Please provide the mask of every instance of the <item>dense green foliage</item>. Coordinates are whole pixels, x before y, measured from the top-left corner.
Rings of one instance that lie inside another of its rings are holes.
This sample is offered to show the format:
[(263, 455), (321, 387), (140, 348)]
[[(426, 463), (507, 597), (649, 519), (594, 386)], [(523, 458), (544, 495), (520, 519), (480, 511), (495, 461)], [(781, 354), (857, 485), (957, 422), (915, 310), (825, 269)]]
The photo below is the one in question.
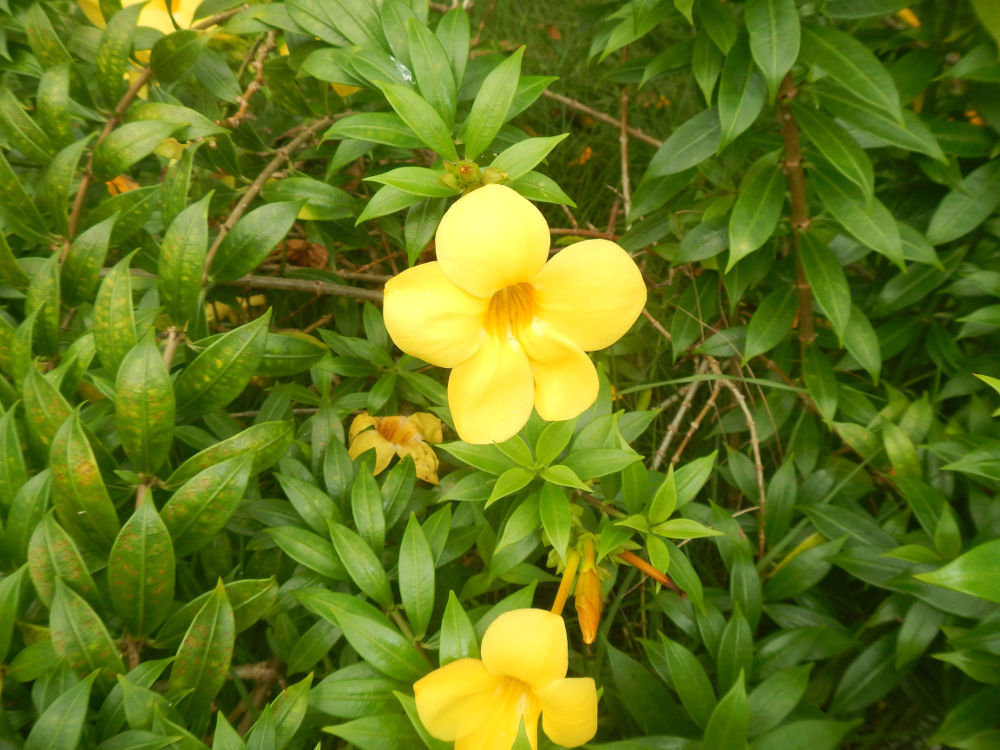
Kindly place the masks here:
[[(477, 652), (484, 629), (506, 609), (550, 606), (567, 552), (592, 541), (604, 576), (605, 609), (594, 645), (584, 646), (569, 606), (571, 674), (593, 676), (602, 692), (597, 747), (618, 750), (946, 747), (983, 750), (1000, 746), (1000, 430), (993, 418), (1000, 386), (1000, 158), (1000, 7), (989, 0), (729, 0), (635, 0), (602, 4), (481, 2), (468, 11), (415, 0), (301, 0), (245, 5), (205, 0), (192, 27), (167, 34), (138, 24), (140, 8), (103, 0), (90, 10), (111, 20), (99, 29), (66, 2), (0, 0), (0, 654), (0, 748), (446, 748), (418, 724), (410, 685), (435, 666)], [(483, 181), (501, 180), (543, 207), (557, 246), (592, 237), (613, 238), (635, 256), (650, 290), (645, 314), (619, 343), (597, 355), (602, 395), (577, 421), (547, 424), (536, 418), (504, 445), (468, 446), (445, 429), (438, 486), (419, 481), (408, 458), (373, 477), (370, 453), (351, 461), (345, 429), (358, 409), (382, 416), (429, 410), (449, 423), (444, 374), (393, 348), (378, 311), (382, 282), (433, 253), (433, 233), (450, 200)], [(646, 560), (672, 579), (663, 587), (620, 555)]]

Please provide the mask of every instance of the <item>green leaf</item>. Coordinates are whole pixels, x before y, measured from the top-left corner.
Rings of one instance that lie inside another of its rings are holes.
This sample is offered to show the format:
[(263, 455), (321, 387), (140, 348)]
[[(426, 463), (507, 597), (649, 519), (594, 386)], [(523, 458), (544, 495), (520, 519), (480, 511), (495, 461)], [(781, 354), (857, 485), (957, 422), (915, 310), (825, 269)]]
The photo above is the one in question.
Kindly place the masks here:
[(95, 176), (101, 180), (109, 180), (125, 172), (133, 165), (153, 152), (157, 146), (181, 127), (180, 123), (155, 120), (144, 120), (122, 124), (96, 145), (93, 155), (93, 167)]
[(720, 150), (724, 148), (755, 122), (763, 107), (766, 96), (766, 83), (756, 68), (748, 46), (744, 38), (740, 38), (733, 49), (729, 52), (723, 65), (717, 103), (720, 126)]
[(462, 6), (456, 6), (444, 14), (438, 22), (435, 33), (441, 43), (452, 70), (457, 87), (461, 87), (463, 81), (468, 60), (471, 37), (470, 18)]
[(426, 25), (415, 18), (409, 18), (406, 27), (410, 60), (418, 89), (423, 97), (431, 104), (447, 123), (454, 123), (457, 102), (457, 95), (455, 82), (448, 56), (437, 36), (428, 29)]
[(52, 254), (37, 268), (30, 281), (25, 296), (25, 310), (29, 315), (37, 310), (34, 332), (34, 347), (49, 356), (56, 356), (59, 346), (60, 306), (60, 287), (59, 254)]
[(49, 458), (53, 480), (52, 501), (62, 525), (76, 537), (96, 551), (107, 553), (119, 532), (118, 517), (103, 480), (93, 452), (83, 430), (79, 411), (74, 411), (59, 428), (52, 441)]
[(427, 146), (445, 158), (454, 161), (458, 161), (458, 154), (449, 127), (433, 107), (416, 92), (400, 84), (384, 82), (379, 85), (390, 105), (408, 126), (420, 139)]
[(215, 697), (228, 677), (235, 641), (235, 626), (232, 608), (221, 579), (210, 596), (191, 622), (174, 659), (168, 683), (168, 690), (178, 693), (188, 691), (187, 700), (200, 709), (206, 708)]
[(809, 395), (816, 405), (820, 413), (825, 420), (832, 420), (836, 413), (839, 397), (839, 388), (834, 371), (826, 355), (816, 346), (812, 345), (806, 348), (803, 354), (802, 367), (803, 378)]
[(166, 231), (160, 250), (157, 269), (159, 290), (161, 301), (175, 326), (180, 329), (198, 317), (202, 296), (202, 278), (208, 246), (208, 211), (212, 195), (211, 191), (197, 202), (189, 206), (181, 212)]
[(717, 111), (713, 108), (701, 112), (690, 119), (674, 131), (659, 148), (650, 161), (643, 179), (676, 173), (697, 165), (717, 152), (721, 141), (721, 127)]
[(418, 679), (428, 671), (428, 665), (420, 652), (389, 623), (388, 619), (372, 606), (352, 596), (318, 589), (310, 589), (296, 592), (297, 597), (307, 609), (338, 626), (359, 656), (388, 677), (409, 682)]
[(860, 711), (874, 703), (898, 685), (903, 675), (894, 668), (896, 632), (890, 632), (882, 636), (859, 653), (843, 672), (832, 699), (830, 710), (832, 714), (850, 714)]
[(426, 632), (434, 609), (435, 593), (435, 571), (434, 558), (425, 534), (419, 523), (415, 514), (411, 513), (402, 540), (399, 553), (400, 560), (398, 569), (400, 598), (415, 637), (422, 638)]
[(670, 674), (673, 678), (673, 685), (685, 709), (700, 728), (706, 726), (717, 703), (716, 696), (705, 669), (689, 649), (659, 633)]
[(453, 591), (449, 591), (449, 596), (442, 619), (440, 638), (439, 660), (441, 667), (460, 658), (478, 658), (480, 654), (478, 641), (475, 630), (467, 614)]
[(829, 26), (805, 25), (802, 30), (802, 56), (810, 63), (818, 66), (828, 73), (833, 79), (863, 101), (887, 114), (899, 124), (903, 125), (903, 117), (895, 84), (891, 76), (875, 55), (861, 42), (851, 35)]
[(1000, 9), (988, 0), (971, 0), (972, 5), (983, 26), (999, 45), (1000, 43)]
[(60, 580), (56, 579), (55, 587), (49, 619), (50, 632), (55, 650), (78, 675), (88, 674), (96, 670), (106, 670), (117, 674), (125, 671), (116, 647), (102, 620), (87, 602)]
[(47, 164), (52, 158), (54, 151), (52, 142), (46, 132), (26, 113), (18, 99), (7, 87), (1, 87), (0, 92), (0, 132), (10, 144), (14, 148), (30, 161), (39, 164)]
[(885, 256), (902, 269), (905, 268), (902, 242), (895, 218), (877, 198), (871, 199), (870, 206), (866, 211), (867, 202), (861, 189), (833, 169), (818, 164), (808, 172), (825, 207), (841, 225), (862, 244)]
[(133, 636), (142, 637), (150, 634), (166, 617), (173, 606), (175, 571), (174, 551), (169, 532), (148, 494), (137, 506), (135, 513), (123, 526), (112, 548), (108, 563), (108, 586), (112, 605)]
[(172, 539), (175, 552), (178, 556), (183, 557), (201, 548), (220, 532), (235, 512), (243, 498), (252, 472), (253, 456), (247, 453), (238, 453), (232, 457), (210, 466), (189, 479), (175, 491), (161, 511), (161, 518)]
[(729, 219), (728, 232), (730, 252), (726, 270), (727, 274), (742, 259), (766, 243), (774, 233), (780, 220), (784, 201), (786, 182), (782, 169), (769, 157), (765, 157), (754, 164), (745, 176)]
[(173, 440), (175, 406), (173, 386), (166, 365), (151, 333), (126, 355), (118, 372), (115, 384), (115, 407), (116, 425), (124, 450), (140, 473), (152, 474), (165, 461)]
[(342, 524), (331, 522), (330, 527), (330, 536), (337, 554), (349, 576), (363, 593), (387, 609), (393, 607), (393, 595), (386, 573), (372, 549), (358, 534)]
[(529, 484), (535, 478), (535, 472), (531, 470), (520, 467), (516, 467), (507, 470), (499, 476), (486, 503), (486, 507), (488, 507), (497, 501), (517, 492)]
[(873, 380), (877, 383), (882, 363), (881, 350), (877, 334), (866, 317), (857, 306), (852, 305), (851, 316), (844, 331), (844, 346), (854, 358), (871, 376)]
[(981, 598), (1000, 604), (1000, 540), (992, 540), (974, 547), (946, 565), (934, 571), (915, 575), (915, 577), (928, 583)]
[(307, 568), (333, 580), (348, 580), (349, 577), (331, 542), (313, 533), (297, 527), (289, 526), (269, 527), (266, 532), (286, 555)]
[[(161, 102), (147, 102), (132, 106), (127, 115), (127, 121), (159, 120), (183, 123), (184, 126), (175, 132), (175, 138), (184, 141), (206, 138), (210, 136), (225, 134), (227, 130), (196, 110), (176, 104)], [(194, 143), (185, 149), (185, 155), (196, 150), (198, 144)]]
[[(28, 433), (43, 447), (48, 449), (59, 429), (72, 414), (71, 408), (56, 386), (48, 379), (40, 374), (36, 368), (30, 367), (26, 375), (22, 387), (22, 393)], [(49, 455), (49, 462), (53, 463), (53, 456)], [(112, 535), (118, 532), (116, 527)]]
[(751, 52), (766, 81), (770, 99), (774, 100), (781, 82), (799, 56), (801, 31), (798, 11), (793, 0), (748, 0), (745, 9), (745, 21), (749, 34)]
[(112, 233), (117, 217), (113, 216), (90, 227), (78, 235), (73, 241), (62, 265), (60, 286), (68, 305), (76, 306), (94, 300), (94, 295), (100, 279), (100, 272), (105, 262)]
[(546, 175), (532, 170), (516, 180), (511, 182), (507, 185), (525, 197), (534, 202), (545, 202), (574, 207), (576, 205), (573, 201), (559, 186), (556, 182)]
[(813, 664), (807, 663), (775, 672), (755, 687), (748, 697), (749, 718), (749, 736), (755, 736), (765, 733), (777, 726), (800, 702), (809, 684), (809, 677)]
[(288, 0), (287, 5), (289, 14), (293, 20), (308, 32), (335, 46), (345, 46), (345, 42), (364, 47), (378, 48), (382, 46), (379, 17), (377, 7), (369, 0)]
[(74, 590), (95, 607), (101, 605), (101, 595), (77, 546), (70, 535), (61, 527), (50, 511), (35, 527), (28, 544), (28, 570), (39, 599), (51, 608), (57, 578)]
[(117, 372), (120, 364), (137, 343), (132, 295), (132, 285), (130, 263), (133, 256), (130, 254), (125, 257), (110, 270), (101, 283), (94, 304), (94, 321), (93, 328), (95, 344), (99, 356), (104, 367), (111, 372)]
[(398, 114), (374, 112), (353, 114), (338, 120), (325, 133), (322, 139), (353, 139), (403, 148), (420, 148), (424, 144)]
[(126, 82), (124, 77), (128, 67), (128, 60), (133, 48), (133, 42), (138, 18), (143, 6), (130, 5), (111, 16), (101, 36), (96, 55), (97, 77), (98, 86), (107, 107), (114, 107), (125, 92)]
[(721, 698), (713, 710), (706, 727), (703, 740), (703, 746), (715, 750), (741, 750), (745, 749), (749, 718), (748, 704), (744, 684), (744, 674), (741, 672), (729, 691)]
[(561, 558), (565, 558), (569, 544), (572, 519), (572, 507), (564, 491), (556, 485), (545, 482), (540, 492), (539, 514), (543, 529), (553, 549), (559, 554)]
[(497, 155), (489, 167), (505, 172), (509, 181), (514, 181), (528, 173), (548, 155), (556, 145), (563, 141), (569, 134), (556, 135), (558, 136), (529, 138), (514, 144)]
[(10, 229), (23, 238), (31, 242), (45, 242), (48, 234), (48, 226), (38, 209), (34, 201), (30, 198), (5, 157), (0, 152), (0, 213), (6, 220)]
[(301, 207), (301, 203), (285, 201), (262, 206), (248, 213), (238, 221), (220, 243), (211, 265), (210, 276), (214, 282), (231, 281), (250, 273), (263, 262), (274, 248), (289, 232)]
[(473, 102), (465, 127), (465, 142), (464, 155), (466, 159), (475, 160), (491, 144), (505, 121), (517, 88), (524, 49), (522, 45), (511, 55), (502, 61), (486, 76)]
[(933, 245), (938, 245), (955, 240), (972, 231), (986, 220), (1000, 205), (1000, 158), (986, 163), (969, 173), (958, 186), (949, 192), (939, 204), (931, 218), (927, 233), (927, 239)]
[(838, 337), (842, 342), (851, 314), (851, 294), (846, 275), (836, 255), (812, 233), (807, 232), (799, 234), (799, 259), (815, 298), (821, 309), (829, 320)]
[(405, 192), (425, 197), (452, 197), (458, 195), (458, 191), (444, 184), (440, 179), (445, 173), (438, 170), (413, 166), (404, 166), (379, 174), (363, 178), (368, 181), (389, 185)]
[(387, 215), (411, 206), (423, 200), (422, 196), (405, 192), (389, 185), (385, 185), (377, 191), (368, 202), (354, 223), (359, 224), (365, 221)]
[(846, 734), (860, 723), (860, 719), (842, 722), (829, 719), (803, 719), (786, 724), (755, 740), (750, 746), (750, 750), (835, 750), (843, 746), (842, 741)]
[(17, 619), (21, 615), (23, 584), (25, 579), (26, 567), (22, 567), (0, 579), (0, 659), (7, 660)]
[(87, 715), (91, 689), (99, 672), (92, 672), (53, 701), (38, 718), (31, 730), (23, 746), (25, 750), (47, 750), (51, 748), (60, 748), (60, 750), (77, 750), (83, 735), (85, 720)]
[(745, 350), (743, 360), (744, 362), (775, 347), (791, 332), (797, 309), (798, 297), (796, 289), (790, 285), (784, 285), (771, 293), (761, 303), (748, 324)]
[(20, 291), (22, 291), (28, 287), (30, 280), (15, 258), (7, 241), (6, 236), (0, 233), (0, 281)]
[(744, 675), (750, 672), (752, 666), (754, 645), (752, 631), (737, 605), (730, 619), (721, 633), (716, 654), (717, 682), (720, 690), (727, 689)]
[(205, 47), (207, 42), (207, 37), (195, 30), (187, 29), (181, 29), (158, 39), (152, 48), (149, 63), (155, 78), (164, 83), (171, 83), (179, 79), (194, 63)]
[[(298, 219), (321, 221), (342, 219), (352, 217), (356, 212), (356, 200), (343, 190), (316, 179), (305, 177), (291, 177), (269, 182), (263, 189), (262, 194), (267, 201), (278, 204), (292, 202), (305, 205), (298, 205)], [(291, 210), (286, 205), (283, 210)]]
[(263, 356), (268, 324), (272, 315), (269, 308), (262, 316), (221, 336), (204, 349), (193, 361), (184, 368), (174, 383), (178, 415), (204, 414), (226, 406), (242, 392), (256, 371)]
[(67, 62), (48, 69), (43, 75), (38, 87), (36, 99), (36, 118), (42, 129), (51, 140), (56, 149), (65, 147), (75, 142), (76, 138), (73, 128), (70, 113), (71, 102), (70, 95), (71, 73), (76, 74)]
[(862, 190), (867, 206), (874, 197), (874, 172), (870, 159), (853, 138), (830, 118), (817, 110), (793, 100), (790, 104), (791, 111), (799, 128), (832, 166), (845, 177)]
[[(248, 579), (233, 581), (225, 585), (226, 594), (233, 608), (234, 622), (237, 633), (243, 632), (267, 614), (277, 599), (278, 589), (275, 577), (263, 579)], [(180, 642), (193, 618), (212, 594), (212, 592), (205, 592), (178, 609), (165, 621), (156, 636), (156, 643), (164, 648), (171, 647)]]
[(183, 462), (164, 482), (164, 487), (168, 489), (177, 488), (199, 473), (229, 458), (241, 455), (250, 455), (253, 459), (251, 473), (254, 474), (269, 468), (284, 456), (293, 438), (294, 424), (291, 420), (260, 422), (227, 439), (221, 441), (201, 451)]
[(31, 535), (45, 515), (51, 491), (51, 470), (44, 469), (29, 479), (15, 495), (11, 503), (5, 530), (5, 546), (16, 563), (25, 560)]

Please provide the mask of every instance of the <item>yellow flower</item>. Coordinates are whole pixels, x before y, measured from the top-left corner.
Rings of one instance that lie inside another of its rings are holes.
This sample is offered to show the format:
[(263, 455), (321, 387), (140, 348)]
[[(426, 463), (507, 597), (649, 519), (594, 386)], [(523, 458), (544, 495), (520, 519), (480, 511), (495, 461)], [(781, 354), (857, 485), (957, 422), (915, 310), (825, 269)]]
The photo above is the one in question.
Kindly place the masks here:
[(449, 405), (460, 438), (471, 443), (500, 442), (516, 434), (529, 418), (533, 405), (543, 419), (557, 421), (576, 417), (596, 400), (599, 378), (586, 352), (602, 349), (616, 342), (631, 326), (645, 304), (646, 288), (636, 264), (621, 247), (605, 239), (586, 240), (567, 247), (547, 262), (550, 240), (544, 216), (527, 200), (508, 187), (492, 183), (461, 197), (445, 214), (436, 233), (437, 261), (416, 266), (391, 279), (385, 287), (384, 317), (388, 331), (401, 350), (437, 366), (452, 368), (448, 386)]
[(520, 609), (501, 614), (489, 627), (484, 636), (481, 650), (482, 660), (469, 658), (454, 661), (422, 678), (414, 686), (417, 711), (427, 731), (438, 739), (455, 743), (455, 750), (509, 750), (515, 741), (522, 719), (532, 748), (537, 748), (537, 724), (540, 715), (543, 731), (552, 741), (565, 747), (575, 747), (592, 740), (597, 728), (597, 693), (592, 678), (567, 678), (568, 652), (565, 624), (561, 616), (539, 609)]
[(438, 458), (429, 444), (442, 442), (441, 420), (431, 414), (419, 412), (406, 416), (373, 417), (363, 411), (353, 420), (349, 430), (349, 454), (352, 460), (373, 447), (377, 456), (373, 474), (378, 474), (387, 467), (394, 455), (410, 456), (414, 459), (417, 477), (432, 484), (438, 484)]
[[(149, 0), (139, 15), (137, 26), (151, 27), (165, 34), (173, 33), (176, 28), (191, 28), (195, 13), (202, 0), (169, 0), (169, 8), (166, 0)], [(106, 21), (101, 11), (99, 0), (78, 0), (78, 4), (90, 22), (98, 28), (105, 28)], [(122, 0), (123, 7), (145, 2), (143, 0)]]

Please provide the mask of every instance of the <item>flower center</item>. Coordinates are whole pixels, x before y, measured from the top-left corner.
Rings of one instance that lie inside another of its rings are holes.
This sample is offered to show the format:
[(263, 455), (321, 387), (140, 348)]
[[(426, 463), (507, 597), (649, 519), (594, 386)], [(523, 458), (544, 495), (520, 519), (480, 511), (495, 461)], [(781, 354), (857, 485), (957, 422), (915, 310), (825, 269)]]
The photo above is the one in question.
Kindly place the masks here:
[[(521, 718), (523, 717), (526, 730), (530, 737), (534, 737), (537, 730), (537, 723), (541, 709), (540, 703), (529, 685), (514, 677), (503, 677), (494, 692), (495, 707), (499, 717), (505, 717), (507, 721), (502, 721), (500, 726), (494, 728), (497, 734), (505, 736), (512, 744), (516, 737)], [(509, 720), (514, 717), (514, 721)]]
[(487, 311), (485, 323), (486, 328), (489, 333), (510, 337), (516, 337), (519, 329), (530, 324), (534, 317), (535, 311), (534, 290), (530, 283), (522, 282), (504, 288), (497, 292), (491, 297)]
[(392, 416), (376, 420), (378, 433), (392, 444), (402, 445), (415, 440), (422, 440), (417, 426), (404, 416)]

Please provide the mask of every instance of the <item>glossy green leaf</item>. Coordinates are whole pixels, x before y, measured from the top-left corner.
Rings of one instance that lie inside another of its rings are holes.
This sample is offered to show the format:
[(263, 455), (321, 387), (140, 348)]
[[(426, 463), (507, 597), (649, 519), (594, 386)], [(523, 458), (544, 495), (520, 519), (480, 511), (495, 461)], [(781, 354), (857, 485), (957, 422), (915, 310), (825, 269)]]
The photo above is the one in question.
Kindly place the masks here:
[(149, 63), (155, 78), (164, 83), (170, 83), (179, 79), (195, 62), (207, 43), (207, 38), (197, 31), (189, 29), (181, 29), (158, 39), (152, 48)]
[(47, 606), (51, 606), (55, 590), (55, 582), (57, 578), (74, 590), (95, 607), (100, 605), (101, 596), (84, 559), (72, 538), (58, 523), (50, 511), (35, 528), (29, 541), (27, 553), (28, 567), (32, 582), (40, 600)]
[(927, 239), (933, 246), (958, 239), (976, 228), (1000, 206), (1000, 160), (993, 160), (986, 163), (969, 173), (956, 188), (950, 191), (939, 204), (931, 218), (927, 233)]
[(291, 559), (311, 570), (332, 580), (350, 580), (346, 570), (330, 541), (304, 529), (290, 526), (269, 527), (266, 532), (280, 549)]
[(418, 89), (425, 100), (429, 102), (442, 117), (446, 123), (454, 123), (457, 100), (456, 86), (449, 59), (439, 39), (426, 25), (415, 18), (410, 18), (407, 23), (406, 28), (410, 60)]
[(208, 246), (208, 212), (211, 192), (200, 200), (184, 209), (166, 230), (160, 249), (157, 269), (160, 298), (174, 325), (181, 329), (197, 317), (202, 298), (202, 278)]
[(124, 450), (139, 471), (151, 474), (163, 463), (172, 444), (175, 409), (173, 386), (161, 353), (151, 334), (126, 355), (118, 372), (115, 384), (116, 394), (115, 405), (116, 425)]
[(110, 180), (119, 175), (124, 173), (133, 165), (150, 154), (163, 141), (174, 133), (181, 126), (176, 122), (150, 120), (132, 122), (121, 125), (98, 143), (94, 150), (93, 168), (96, 178), (103, 180)]
[(248, 213), (236, 223), (220, 244), (213, 258), (209, 276), (216, 282), (233, 280), (250, 273), (259, 266), (291, 229), (301, 205), (295, 202), (286, 201), (262, 206)]
[(745, 748), (749, 718), (749, 713), (743, 673), (740, 673), (736, 681), (715, 707), (710, 717), (704, 733), (703, 746), (725, 750), (741, 750)]
[(330, 536), (338, 556), (348, 574), (361, 591), (387, 609), (393, 607), (393, 597), (387, 574), (373, 551), (357, 533), (342, 524), (334, 522), (330, 524)]
[(61, 278), (61, 286), (67, 304), (74, 306), (93, 301), (100, 278), (100, 273), (106, 258), (112, 233), (117, 217), (112, 217), (90, 227), (75, 237), (62, 265)]
[(25, 750), (48, 750), (53, 747), (63, 750), (76, 750), (80, 745), (85, 726), (91, 689), (99, 673), (91, 672), (78, 683), (54, 700), (38, 718), (31, 730), (23, 746)]
[(31, 242), (45, 242), (48, 234), (48, 226), (34, 202), (29, 196), (4, 155), (0, 152), (0, 213), (6, 220), (11, 230), (18, 235)]
[(803, 719), (791, 722), (769, 732), (751, 743), (750, 750), (834, 750), (843, 746), (842, 742), (846, 734), (856, 727), (860, 720), (848, 721), (837, 721), (830, 719)]
[(32, 276), (25, 294), (25, 309), (28, 314), (38, 311), (35, 320), (33, 344), (35, 350), (52, 357), (56, 355), (59, 347), (60, 306), (61, 292), (59, 255), (51, 254), (40, 266)]
[(768, 351), (778, 344), (791, 332), (798, 305), (798, 295), (793, 287), (787, 285), (774, 291), (762, 301), (748, 324), (744, 361), (752, 358)]
[(94, 304), (94, 319), (93, 332), (98, 355), (105, 368), (111, 372), (117, 372), (121, 363), (129, 352), (133, 350), (137, 343), (132, 293), (132, 281), (130, 264), (133, 256), (129, 254), (112, 267), (101, 283)]
[(721, 634), (716, 655), (717, 679), (720, 692), (735, 684), (741, 675), (750, 673), (753, 662), (753, 635), (745, 618), (737, 606)]
[(694, 116), (679, 127), (666, 139), (653, 156), (647, 168), (644, 179), (676, 173), (697, 165), (717, 152), (721, 141), (721, 128), (719, 118), (715, 109), (707, 109)]
[(670, 673), (673, 679), (673, 685), (685, 709), (700, 728), (706, 726), (717, 703), (715, 692), (704, 668), (692, 652), (679, 643), (668, 638), (661, 633), (660, 636)]
[(974, 547), (946, 565), (934, 571), (915, 575), (918, 579), (934, 585), (968, 594), (1000, 604), (1000, 540), (991, 540)]
[(877, 384), (882, 362), (881, 349), (877, 334), (865, 315), (856, 306), (852, 306), (851, 316), (844, 332), (844, 344), (847, 350), (854, 358), (871, 376)]
[(528, 173), (544, 159), (552, 150), (570, 134), (563, 134), (558, 136), (529, 138), (514, 144), (497, 155), (489, 167), (505, 172), (509, 181), (516, 180)]
[(750, 47), (753, 57), (765, 78), (771, 101), (775, 98), (781, 81), (798, 58), (801, 39), (801, 32), (798, 11), (793, 0), (748, 0), (745, 9), (745, 21), (750, 37)]
[(426, 146), (434, 150), (445, 158), (457, 161), (458, 155), (449, 127), (433, 107), (416, 92), (400, 84), (383, 82), (381, 86), (383, 93), (391, 106), (407, 125), (421, 140)]
[[(242, 632), (256, 623), (271, 610), (278, 597), (278, 589), (275, 577), (263, 579), (247, 579), (233, 581), (225, 584), (226, 593), (233, 610), (235, 628), (237, 633)], [(193, 618), (213, 593), (206, 591), (172, 613), (164, 623), (156, 635), (156, 643), (166, 649), (180, 642)]]
[(824, 419), (830, 420), (834, 418), (837, 408), (839, 396), (839, 388), (835, 374), (828, 358), (817, 346), (808, 346), (803, 354), (802, 367), (803, 378), (808, 392)]
[(126, 84), (124, 78), (133, 46), (133, 42), (137, 21), (142, 8), (131, 5), (124, 8), (110, 18), (101, 36), (96, 55), (97, 75), (98, 86), (106, 105), (114, 106), (124, 93)]
[(748, 696), (749, 720), (749, 736), (756, 736), (767, 732), (780, 724), (783, 719), (792, 711), (801, 700), (807, 690), (812, 664), (807, 663), (776, 672), (756, 686)]
[(799, 258), (814, 297), (831, 324), (839, 339), (842, 340), (851, 315), (851, 294), (846, 275), (835, 254), (812, 233), (806, 232), (799, 235)]
[(160, 513), (162, 520), (172, 539), (176, 555), (183, 557), (207, 544), (227, 523), (243, 499), (251, 473), (253, 459), (251, 455), (242, 453), (210, 466), (188, 480), (175, 491)]
[(23, 584), (25, 580), (26, 568), (22, 567), (0, 579), (0, 658), (6, 662), (15, 629), (16, 621), (21, 616)]
[(405, 192), (426, 197), (448, 197), (457, 195), (458, 191), (445, 185), (440, 179), (445, 173), (433, 169), (411, 166), (404, 166), (379, 174), (364, 178), (372, 182), (386, 184)]
[(164, 175), (160, 197), (160, 212), (165, 226), (170, 226), (187, 205), (194, 157), (198, 150), (198, 143), (188, 145), (180, 159), (171, 161), (168, 166)]
[[(766, 83), (754, 64), (750, 48), (744, 39), (740, 39), (728, 54), (722, 68), (717, 106), (720, 123), (720, 149), (724, 148), (756, 121), (763, 107), (767, 92)], [(729, 11), (724, 11), (731, 17)]]
[(61, 523), (70, 533), (96, 551), (107, 553), (119, 532), (118, 517), (103, 480), (92, 449), (84, 432), (79, 411), (71, 414), (59, 428), (52, 440), (49, 457), (53, 481), (52, 502)]
[(519, 78), (524, 47), (519, 47), (515, 52), (496, 66), (484, 80), (474, 100), (465, 128), (465, 142), (464, 155), (466, 159), (476, 159), (492, 142), (505, 121), (507, 113), (513, 100)]
[(425, 534), (415, 515), (411, 513), (404, 532), (399, 554), (400, 558), (398, 571), (400, 598), (415, 637), (422, 638), (426, 632), (434, 609), (435, 593), (435, 571), (434, 558)]
[(251, 473), (257, 473), (271, 467), (285, 454), (293, 438), (294, 424), (291, 420), (260, 422), (225, 440), (219, 442), (201, 451), (185, 461), (165, 480), (164, 485), (167, 489), (177, 488), (204, 470), (233, 457), (248, 455), (253, 458)]
[(235, 643), (235, 627), (232, 608), (223, 585), (220, 580), (211, 595), (193, 619), (182, 641), (172, 665), (168, 685), (169, 690), (177, 692), (188, 691), (188, 699), (194, 706), (206, 707), (219, 691), (227, 679)]
[(108, 563), (108, 581), (111, 603), (131, 634), (140, 638), (148, 635), (165, 619), (173, 605), (175, 570), (175, 558), (171, 536), (148, 494), (137, 506), (134, 514), (122, 527), (112, 548)]
[(71, 76), (75, 71), (66, 63), (49, 68), (40, 79), (36, 100), (36, 118), (42, 129), (51, 140), (54, 149), (61, 149), (75, 142), (77, 136), (73, 128), (70, 114), (71, 104), (70, 96)]
[(423, 143), (401, 117), (395, 113), (365, 112), (350, 115), (336, 121), (324, 135), (324, 139), (353, 139), (403, 148), (420, 148)]
[(743, 258), (766, 243), (775, 232), (784, 206), (786, 179), (782, 169), (768, 157), (754, 164), (745, 177), (735, 204), (729, 218), (728, 231), (730, 253), (727, 265), (727, 274)]
[(369, 0), (362, 0), (358, 2), (351, 0), (290, 0), (287, 4), (289, 14), (302, 28), (329, 43), (336, 46), (344, 46), (345, 42), (359, 46), (377, 48), (381, 46), (381, 33), (377, 7)]
[(832, 166), (861, 190), (866, 200), (866, 206), (874, 196), (874, 173), (871, 160), (852, 137), (841, 127), (821, 112), (811, 107), (792, 101), (789, 106), (799, 128)]
[(11, 145), (32, 163), (45, 164), (53, 157), (54, 148), (49, 136), (25, 111), (15, 94), (3, 86), (0, 90), (0, 132)]
[[(351, 217), (355, 214), (355, 200), (343, 190), (318, 180), (306, 177), (290, 177), (284, 179), (271, 181), (262, 191), (264, 198), (273, 203), (283, 203), (294, 202), (299, 204), (297, 216), (301, 220), (334, 220)], [(269, 209), (275, 211), (279, 209)]]
[(5, 411), (0, 417), (0, 507), (9, 508), (14, 496), (28, 480), (28, 475), (15, 420), (16, 406)]
[(86, 601), (60, 580), (56, 580), (49, 620), (50, 633), (55, 650), (80, 676), (98, 670), (106, 670), (113, 673), (121, 673), (125, 671), (116, 647), (103, 621)]
[(51, 470), (45, 469), (36, 474), (27, 481), (15, 495), (11, 503), (6, 525), (5, 534), (6, 549), (15, 562), (21, 563), (26, 559), (31, 536), (43, 518), (48, 507), (51, 490)]

